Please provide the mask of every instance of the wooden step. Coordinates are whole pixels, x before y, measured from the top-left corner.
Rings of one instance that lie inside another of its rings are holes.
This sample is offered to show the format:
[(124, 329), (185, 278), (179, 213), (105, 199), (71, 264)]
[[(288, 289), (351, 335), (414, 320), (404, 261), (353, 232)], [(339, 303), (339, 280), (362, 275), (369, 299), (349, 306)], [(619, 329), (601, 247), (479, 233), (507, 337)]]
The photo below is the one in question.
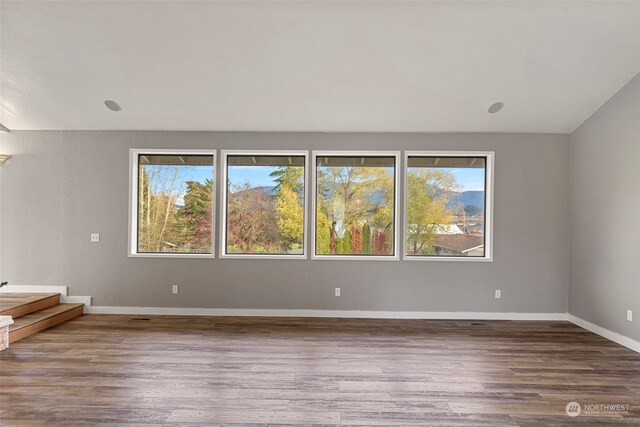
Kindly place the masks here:
[(11, 316), (15, 319), (16, 318), (31, 313), (59, 304), (60, 300), (60, 293), (0, 293), (0, 315)]
[(14, 324), (9, 327), (9, 342), (12, 343), (35, 333), (59, 324), (83, 314), (84, 304), (59, 304), (48, 308), (22, 316), (14, 320)]

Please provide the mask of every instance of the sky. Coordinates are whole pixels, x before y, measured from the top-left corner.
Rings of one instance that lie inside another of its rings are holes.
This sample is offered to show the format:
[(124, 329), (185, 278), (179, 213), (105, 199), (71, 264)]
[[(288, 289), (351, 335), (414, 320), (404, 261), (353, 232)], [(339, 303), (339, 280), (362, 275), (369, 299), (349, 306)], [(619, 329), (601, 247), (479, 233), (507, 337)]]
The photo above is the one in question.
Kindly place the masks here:
[(483, 168), (461, 168), (457, 169), (453, 168), (439, 168), (440, 170), (452, 173), (458, 183), (462, 187), (462, 191), (484, 191), (485, 169)]
[[(184, 205), (184, 197), (187, 189), (186, 182), (193, 181), (204, 183), (208, 179), (214, 180), (213, 166), (163, 166), (168, 172), (168, 176), (171, 176), (176, 170), (172, 168), (179, 168), (179, 169), (176, 179), (175, 190), (178, 195), (178, 199), (176, 203), (179, 205)], [(152, 165), (150, 166), (145, 166), (145, 169), (149, 167), (154, 168), (158, 166)]]
[(238, 184), (241, 185), (248, 181), (253, 187), (263, 187), (265, 186), (270, 187), (276, 185), (271, 177), (268, 175), (278, 168), (277, 167), (265, 166), (232, 166), (228, 168), (227, 176), (232, 185)]
[[(254, 186), (274, 186), (275, 184), (269, 174), (277, 168), (262, 166), (235, 166), (229, 168), (228, 176), (232, 183), (243, 183), (248, 181)], [(484, 169), (480, 168), (439, 168), (442, 170), (450, 172), (454, 175), (458, 184), (462, 187), (462, 191), (484, 191)]]
[[(278, 168), (267, 166), (233, 166), (228, 168), (228, 178), (232, 184), (241, 184), (248, 182), (255, 187), (270, 187), (275, 185), (274, 180), (268, 175)], [(484, 169), (480, 168), (440, 168), (441, 170), (451, 172), (457, 180), (458, 184), (462, 187), (462, 191), (484, 191)], [(213, 172), (211, 166), (183, 166), (178, 177), (178, 185), (181, 196), (186, 192), (186, 181), (192, 181), (203, 182), (207, 179), (213, 179)]]

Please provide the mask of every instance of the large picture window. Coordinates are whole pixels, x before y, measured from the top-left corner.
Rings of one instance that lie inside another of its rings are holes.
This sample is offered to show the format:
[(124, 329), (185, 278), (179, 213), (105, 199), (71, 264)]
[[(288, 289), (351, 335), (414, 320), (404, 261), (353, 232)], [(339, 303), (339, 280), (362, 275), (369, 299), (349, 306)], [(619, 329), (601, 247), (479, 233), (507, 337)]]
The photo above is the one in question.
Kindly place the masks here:
[(405, 258), (410, 259), (448, 258), (453, 259), (491, 259), (491, 181), (493, 162), (493, 153), (437, 153), (411, 152), (406, 154), (405, 207)]
[(304, 152), (272, 152), (223, 151), (225, 192), (224, 197), (224, 211), (221, 241), (222, 255), (229, 257), (279, 257), (306, 258), (306, 167), (308, 154)]
[(396, 235), (397, 213), (396, 191), (398, 186), (396, 169), (399, 157), (398, 153), (338, 152), (314, 152), (315, 173), (314, 182), (314, 258), (328, 258), (369, 259), (373, 257), (391, 259), (397, 259)]
[(130, 256), (213, 256), (213, 221), (214, 211), (215, 153), (196, 150), (175, 151), (167, 150), (131, 150), (131, 179), (132, 185), (131, 240)]

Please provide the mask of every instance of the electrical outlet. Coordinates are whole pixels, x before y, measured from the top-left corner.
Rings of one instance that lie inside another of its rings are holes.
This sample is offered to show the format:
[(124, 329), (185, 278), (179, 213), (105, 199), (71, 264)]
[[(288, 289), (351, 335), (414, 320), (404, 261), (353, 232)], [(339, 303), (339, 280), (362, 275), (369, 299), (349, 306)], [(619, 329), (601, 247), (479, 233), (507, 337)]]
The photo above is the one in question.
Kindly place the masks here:
[(337, 297), (341, 296), (341, 288), (335, 288), (335, 296)]
[(98, 243), (100, 240), (100, 234), (98, 233), (91, 233), (90, 237), (90, 241), (94, 243)]
[(501, 299), (501, 290), (497, 289), (495, 291), (495, 298), (497, 299)]
[(173, 285), (172, 288), (172, 293), (174, 294), (178, 294), (178, 285)]
[(633, 314), (632, 310), (627, 310), (627, 315), (626, 317), (628, 321), (632, 321), (633, 315)]

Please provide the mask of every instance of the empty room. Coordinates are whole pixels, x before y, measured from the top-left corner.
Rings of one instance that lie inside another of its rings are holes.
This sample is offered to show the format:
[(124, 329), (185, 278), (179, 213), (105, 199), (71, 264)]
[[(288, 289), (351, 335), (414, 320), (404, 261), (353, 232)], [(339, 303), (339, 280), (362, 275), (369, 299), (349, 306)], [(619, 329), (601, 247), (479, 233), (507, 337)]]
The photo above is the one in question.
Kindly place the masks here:
[(640, 1), (26, 1), (0, 0), (0, 426), (152, 425), (235, 426), (501, 426), (640, 425)]

